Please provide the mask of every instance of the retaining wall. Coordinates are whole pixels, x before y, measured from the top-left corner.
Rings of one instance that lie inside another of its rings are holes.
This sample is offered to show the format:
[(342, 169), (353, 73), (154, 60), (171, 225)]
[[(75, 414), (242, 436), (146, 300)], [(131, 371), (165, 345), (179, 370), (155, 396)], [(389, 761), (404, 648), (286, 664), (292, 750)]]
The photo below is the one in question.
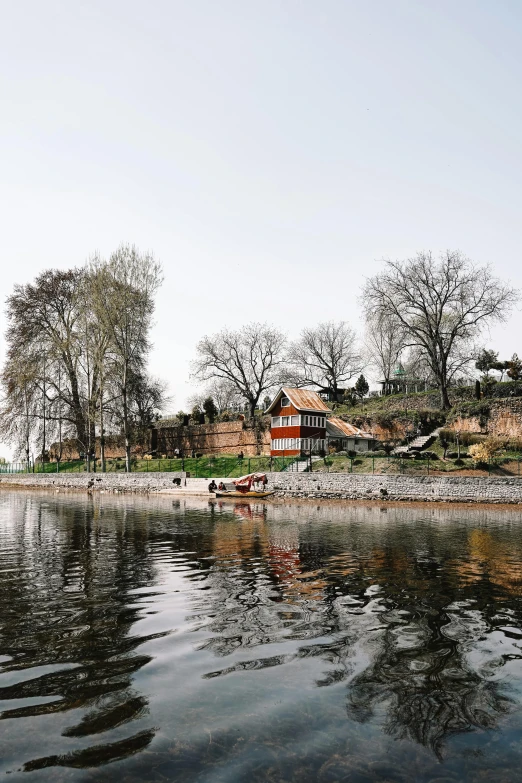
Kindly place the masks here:
[(427, 477), (318, 473), (270, 473), (269, 478), (269, 487), (277, 490), (277, 494), (284, 497), (336, 498), (357, 499), (378, 499), (419, 501), (480, 502), (485, 503), (522, 503), (522, 479), (505, 477)]
[(59, 489), (72, 489), (117, 492), (133, 492), (144, 493), (173, 488), (173, 478), (184, 478), (186, 474), (173, 472), (167, 473), (151, 472), (149, 473), (133, 473), (129, 474), (121, 473), (86, 473), (74, 474), (70, 473), (52, 474), (8, 474), (0, 475), (0, 488), (18, 487)]
[[(276, 494), (281, 497), (313, 498), (374, 499), (385, 500), (466, 502), (516, 504), (522, 504), (522, 479), (503, 477), (427, 477), (316, 473), (282, 473), (268, 473), (269, 488), (276, 490)], [(83, 490), (88, 489), (90, 482), (92, 491), (149, 493), (173, 488), (173, 479), (185, 475), (178, 473), (85, 474), (9, 474), (0, 476), (0, 489), (14, 487)], [(193, 487), (199, 491), (205, 488), (205, 479), (187, 479), (186, 491)]]
[(234, 421), (209, 424), (181, 426), (170, 426), (160, 420), (153, 431), (153, 440), (158, 439), (153, 448), (159, 453), (172, 454), (176, 448), (188, 455), (194, 451), (203, 454), (217, 454), (221, 453), (234, 454), (242, 453), (246, 456), (253, 456), (270, 453), (270, 428), (260, 429), (245, 421)]

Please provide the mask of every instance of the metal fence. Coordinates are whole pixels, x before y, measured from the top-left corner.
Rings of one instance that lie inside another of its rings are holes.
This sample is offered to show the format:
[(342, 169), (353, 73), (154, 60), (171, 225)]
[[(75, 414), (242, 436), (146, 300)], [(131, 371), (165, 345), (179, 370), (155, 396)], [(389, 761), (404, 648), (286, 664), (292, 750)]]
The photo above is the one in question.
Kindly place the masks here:
[[(196, 478), (232, 478), (255, 472), (276, 472), (291, 469), (296, 461), (295, 457), (274, 457), (266, 456), (237, 458), (237, 456), (206, 456), (208, 457), (189, 458), (138, 460), (134, 458), (131, 461), (131, 472), (185, 472)], [(86, 460), (41, 463), (6, 463), (0, 466), (0, 473), (86, 473), (88, 469)], [(105, 467), (107, 473), (124, 473), (126, 468), (125, 459), (107, 459)], [(90, 462), (90, 472), (101, 472), (101, 465)]]
[(332, 473), (342, 473), (420, 475), (444, 474), (457, 476), (464, 471), (469, 475), (477, 474), (521, 476), (521, 469), (522, 455), (504, 456), (476, 464), (469, 459), (458, 461), (454, 459), (443, 460), (423, 457), (419, 455), (412, 458), (405, 458), (401, 455), (390, 455), (385, 457), (358, 455), (354, 457), (347, 457), (343, 460), (327, 458), (313, 463), (313, 472), (318, 471)]
[[(316, 459), (312, 462), (309, 457), (281, 457), (259, 456), (240, 459), (236, 456), (212, 456), (188, 458), (140, 460), (132, 459), (131, 472), (185, 472), (195, 478), (234, 478), (253, 472), (276, 472), (285, 471), (342, 473), (432, 475), (458, 475), (465, 471), (467, 475), (497, 475), (522, 476), (522, 455), (501, 456), (475, 466), (468, 458), (458, 465), (454, 459), (445, 460), (422, 457), (422, 451), (418, 457), (408, 459), (400, 455), (378, 456), (358, 455), (354, 457)], [(87, 464), (84, 459), (57, 463), (33, 463), (17, 462), (0, 464), (0, 474), (13, 473), (87, 473)], [(111, 459), (106, 461), (106, 473), (125, 473), (125, 459)], [(90, 463), (91, 472), (101, 472), (101, 466)]]

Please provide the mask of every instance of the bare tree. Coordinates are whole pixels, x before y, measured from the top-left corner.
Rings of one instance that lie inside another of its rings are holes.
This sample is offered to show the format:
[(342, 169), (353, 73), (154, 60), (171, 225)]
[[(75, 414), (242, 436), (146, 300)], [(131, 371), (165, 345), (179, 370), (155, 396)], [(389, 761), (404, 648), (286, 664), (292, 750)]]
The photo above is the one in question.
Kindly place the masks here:
[(192, 369), (194, 377), (200, 381), (223, 381), (236, 391), (238, 396), (247, 402), (252, 418), (262, 394), (273, 389), (281, 380), (285, 364), (284, 351), (286, 339), (282, 333), (268, 324), (250, 323), (241, 330), (235, 331), (225, 329), (214, 335), (203, 337), (197, 346), (198, 357), (193, 363)]
[(136, 377), (143, 373), (147, 354), (150, 348), (149, 334), (154, 306), (154, 296), (162, 281), (161, 266), (150, 253), (140, 253), (136, 247), (122, 244), (105, 262), (98, 257), (91, 260), (90, 270), (93, 280), (93, 310), (99, 327), (106, 336), (112, 359), (112, 383), (118, 390), (121, 401), (121, 418), (125, 441), (126, 463), (127, 472), (131, 471), (132, 401), (132, 383)]
[(288, 354), (288, 361), (291, 368), (293, 382), (302, 386), (314, 386), (325, 392), (329, 392), (336, 401), (338, 397), (340, 385), (349, 381), (364, 369), (365, 364), (358, 347), (356, 334), (352, 327), (345, 321), (336, 322), (330, 321), (318, 324), (315, 328), (306, 328), (302, 331), (299, 339), (291, 345)]
[(440, 390), (442, 409), (451, 407), (448, 394), (450, 358), (459, 354), (485, 326), (495, 321), (503, 321), (518, 298), (518, 292), (493, 276), (489, 267), (479, 267), (458, 252), (446, 251), (436, 261), (430, 252), (422, 252), (413, 258), (402, 261), (386, 261), (384, 271), (367, 280), (363, 290), (362, 299), (367, 316), (387, 317), (401, 324), (404, 329), (408, 346), (423, 349)]
[(405, 344), (405, 338), (403, 326), (395, 320), (385, 316), (376, 316), (372, 313), (366, 320), (366, 329), (364, 345), (365, 352), (368, 363), (375, 369), (384, 381), (384, 393), (388, 391), (391, 378)]

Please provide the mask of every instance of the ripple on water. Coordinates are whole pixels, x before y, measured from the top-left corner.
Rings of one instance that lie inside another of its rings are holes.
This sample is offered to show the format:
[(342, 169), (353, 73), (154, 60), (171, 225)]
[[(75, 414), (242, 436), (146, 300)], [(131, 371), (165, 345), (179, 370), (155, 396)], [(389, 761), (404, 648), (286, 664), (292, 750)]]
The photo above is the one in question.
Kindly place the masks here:
[(173, 507), (165, 498), (54, 497), (4, 493), (0, 507), (0, 717), (2, 729), (1, 772), (31, 780), (101, 783), (108, 781), (274, 781), (376, 783), (380, 781), (516, 781), (522, 761), (522, 607), (521, 603), (522, 545), (516, 513), (436, 508), (422, 517), (414, 508), (344, 507), (294, 505), (242, 508), (239, 516), (231, 505), (195, 501)]

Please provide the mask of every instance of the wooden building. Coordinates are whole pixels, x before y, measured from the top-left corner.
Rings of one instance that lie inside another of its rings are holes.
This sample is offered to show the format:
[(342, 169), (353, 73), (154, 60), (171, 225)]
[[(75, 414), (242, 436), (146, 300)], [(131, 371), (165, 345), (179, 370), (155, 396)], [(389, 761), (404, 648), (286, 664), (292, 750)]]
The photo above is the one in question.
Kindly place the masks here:
[(319, 394), (313, 391), (288, 387), (282, 387), (265, 412), (271, 416), (270, 444), (272, 456), (294, 456), (312, 453), (327, 453), (330, 447), (339, 450), (367, 451), (375, 448), (376, 440), (372, 435), (334, 416)]
[(326, 451), (326, 417), (331, 411), (316, 392), (304, 389), (283, 387), (275, 397), (265, 412), (271, 415), (271, 456), (290, 456), (312, 451), (317, 453)]
[(327, 419), (327, 440), (329, 450), (333, 449), (336, 451), (350, 451), (363, 452), (373, 450), (377, 445), (377, 439), (371, 434), (361, 430), (361, 429), (332, 415)]

